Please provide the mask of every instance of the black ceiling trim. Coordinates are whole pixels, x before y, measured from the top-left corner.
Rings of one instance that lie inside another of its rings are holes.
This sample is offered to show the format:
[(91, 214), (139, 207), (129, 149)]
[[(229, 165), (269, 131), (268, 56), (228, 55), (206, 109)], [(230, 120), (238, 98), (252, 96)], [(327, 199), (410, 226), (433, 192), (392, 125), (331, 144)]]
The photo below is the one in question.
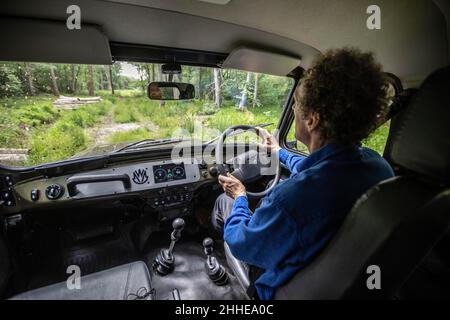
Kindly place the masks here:
[(187, 65), (213, 67), (220, 67), (228, 55), (229, 54), (185, 49), (171, 48), (155, 46), (139, 45), (114, 42), (110, 42), (111, 52), (114, 61), (127, 61), (153, 63), (165, 63), (176, 62), (183, 65)]

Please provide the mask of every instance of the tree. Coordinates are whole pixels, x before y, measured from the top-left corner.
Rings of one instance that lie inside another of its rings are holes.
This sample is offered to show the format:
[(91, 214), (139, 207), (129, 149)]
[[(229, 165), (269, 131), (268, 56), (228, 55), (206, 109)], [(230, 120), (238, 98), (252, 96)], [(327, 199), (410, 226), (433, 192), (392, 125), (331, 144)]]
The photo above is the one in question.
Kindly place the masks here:
[(30, 64), (31, 63), (25, 63), (25, 76), (27, 80), (28, 86), (28, 88), (30, 95), (34, 96), (36, 93), (33, 82), (33, 75), (32, 68)]
[(198, 86), (199, 90), (198, 88), (198, 95), (199, 99), (202, 99), (203, 90), (202, 89), (202, 72), (203, 68), (201, 67), (197, 68), (199, 69), (199, 76), (198, 80), (199, 79)]
[(76, 93), (78, 88), (77, 89), (78, 77), (82, 67), (79, 65), (71, 65), (71, 77), (70, 87), (71, 93)]
[(239, 105), (239, 110), (243, 112), (247, 104), (247, 101), (248, 89), (250, 82), (251, 78), (251, 74), (249, 71), (247, 74), (246, 81), (244, 84), (242, 91), (241, 98)]
[(107, 86), (109, 91), (110, 90), (113, 96), (115, 94), (114, 91), (113, 78), (112, 73), (112, 69), (111, 65), (108, 65), (107, 67), (106, 65), (104, 69), (107, 81)]
[(109, 83), (109, 85), (112, 95), (114, 95), (115, 94), (114, 87), (112, 72), (112, 68), (111, 65), (108, 65), (108, 70), (107, 74), (109, 75), (108, 79)]
[(259, 74), (257, 73), (255, 73), (254, 91), (253, 100), (253, 107), (256, 107), (257, 103), (258, 91), (258, 86)]
[(51, 64), (49, 64), (50, 73), (51, 83), (52, 91), (55, 96), (59, 96), (60, 94), (57, 83), (56, 77), (54, 71), (54, 66)]
[(17, 75), (17, 71), (16, 66), (12, 63), (2, 63), (0, 66), (0, 96), (4, 97), (17, 95), (21, 95), (23, 92), (22, 87), (22, 83)]
[(216, 68), (214, 68), (214, 83), (215, 99), (215, 103), (217, 108), (220, 108), (221, 106), (221, 80), (220, 69)]
[(87, 69), (88, 71), (87, 82), (88, 94), (89, 96), (93, 96), (94, 94), (94, 82), (93, 69), (92, 65), (88, 65)]

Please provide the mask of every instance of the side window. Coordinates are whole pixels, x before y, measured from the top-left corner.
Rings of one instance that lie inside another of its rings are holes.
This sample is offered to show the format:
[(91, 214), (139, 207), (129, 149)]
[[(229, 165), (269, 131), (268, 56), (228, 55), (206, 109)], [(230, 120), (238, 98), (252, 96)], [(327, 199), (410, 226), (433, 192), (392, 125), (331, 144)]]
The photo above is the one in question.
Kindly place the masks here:
[[(362, 143), (362, 145), (376, 151), (381, 155), (383, 155), (384, 151), (387, 141), (389, 133), (391, 121), (390, 120), (384, 122), (366, 139)], [(391, 82), (387, 82), (385, 87), (386, 89), (386, 114), (389, 113), (389, 110), (392, 106), (397, 96), (397, 93), (395, 87)]]
[[(389, 132), (390, 126), (390, 120), (376, 129), (367, 139), (363, 141), (362, 145), (376, 151), (381, 155), (383, 155)], [(295, 139), (295, 126), (294, 121), (291, 125), (290, 129), (286, 138), (286, 145), (291, 149), (295, 151), (303, 152), (309, 154), (307, 147), (301, 142)]]
[(369, 148), (377, 152), (381, 155), (383, 155), (387, 140), (389, 132), (390, 126), (390, 121), (388, 121), (376, 129), (367, 139), (363, 141), (362, 145), (365, 147)]
[(292, 123), (288, 133), (286, 137), (286, 144), (288, 147), (290, 149), (308, 154), (309, 154), (308, 148), (301, 142), (295, 139), (295, 119)]

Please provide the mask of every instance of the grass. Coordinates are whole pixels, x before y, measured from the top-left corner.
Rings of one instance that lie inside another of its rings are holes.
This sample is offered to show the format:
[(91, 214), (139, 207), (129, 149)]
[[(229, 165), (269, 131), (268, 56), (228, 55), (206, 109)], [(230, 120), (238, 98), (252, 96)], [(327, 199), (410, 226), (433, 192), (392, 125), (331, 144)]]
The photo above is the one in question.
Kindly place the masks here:
[(30, 98), (26, 97), (20, 98), (8, 98), (0, 99), (0, 147), (5, 148), (25, 148), (30, 135), (33, 130), (52, 123), (58, 119), (60, 115), (58, 111), (52, 106), (51, 98), (47, 96), (42, 96)]
[[(222, 108), (218, 109), (210, 102), (196, 101), (183, 102), (169, 101), (162, 105), (157, 101), (150, 100), (138, 91), (130, 90), (126, 91), (117, 91), (114, 96), (107, 92), (95, 92), (104, 99), (99, 103), (86, 105), (76, 110), (58, 110), (51, 104), (56, 97), (46, 96), (0, 99), (0, 148), (29, 148), (28, 160), (24, 165), (32, 165), (69, 158), (94, 144), (93, 137), (89, 136), (89, 129), (99, 125), (107, 119), (113, 123), (140, 123), (143, 128), (112, 133), (107, 139), (109, 143), (131, 142), (146, 139), (168, 138), (173, 136), (206, 140), (214, 138), (229, 126), (240, 124), (252, 125), (273, 122), (267, 129), (271, 131), (275, 129), (282, 111), (280, 107), (261, 106), (256, 108), (250, 107), (242, 113), (227, 101)], [(381, 154), (389, 131), (389, 125), (385, 124), (363, 143)], [(256, 141), (255, 134), (243, 134), (234, 139), (240, 141)], [(293, 129), (291, 129), (287, 140), (293, 140)], [(298, 149), (305, 150), (304, 146), (298, 143)]]
[(90, 128), (100, 122), (103, 116), (107, 114), (112, 105), (110, 101), (106, 100), (94, 105), (86, 105), (76, 110), (65, 110), (61, 112), (60, 118), (56, 121), (51, 126), (35, 130), (30, 140), (29, 145), (30, 150), (28, 158), (27, 165), (39, 164), (68, 158), (85, 149), (90, 141), (84, 129)]
[(390, 122), (387, 122), (379, 127), (375, 132), (364, 141), (363, 142), (363, 146), (370, 148), (376, 151), (381, 155), (383, 155), (384, 150), (388, 135), (389, 134)]

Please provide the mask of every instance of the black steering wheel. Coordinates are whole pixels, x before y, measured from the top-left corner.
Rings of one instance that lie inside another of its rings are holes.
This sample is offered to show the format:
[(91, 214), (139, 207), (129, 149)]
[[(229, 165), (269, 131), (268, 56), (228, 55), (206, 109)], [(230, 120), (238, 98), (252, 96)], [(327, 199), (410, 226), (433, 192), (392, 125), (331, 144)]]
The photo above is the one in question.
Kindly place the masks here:
[[(244, 183), (250, 178), (261, 175), (262, 168), (261, 163), (258, 162), (259, 158), (258, 152), (255, 149), (254, 152), (249, 151), (242, 156), (235, 157), (233, 165), (234, 170), (231, 174)], [(225, 139), (237, 130), (249, 131), (247, 130), (256, 130), (255, 126), (243, 125), (239, 125), (230, 127), (224, 131), (218, 139), (215, 149), (215, 157), (217, 167), (225, 165), (223, 158), (223, 147)], [(268, 194), (278, 183), (280, 179), (281, 171), (280, 165), (277, 158), (275, 161), (275, 177), (267, 188), (260, 192), (253, 192), (247, 191), (247, 196), (259, 198)], [(250, 159), (255, 157), (257, 162), (256, 167), (253, 163), (249, 165)]]

